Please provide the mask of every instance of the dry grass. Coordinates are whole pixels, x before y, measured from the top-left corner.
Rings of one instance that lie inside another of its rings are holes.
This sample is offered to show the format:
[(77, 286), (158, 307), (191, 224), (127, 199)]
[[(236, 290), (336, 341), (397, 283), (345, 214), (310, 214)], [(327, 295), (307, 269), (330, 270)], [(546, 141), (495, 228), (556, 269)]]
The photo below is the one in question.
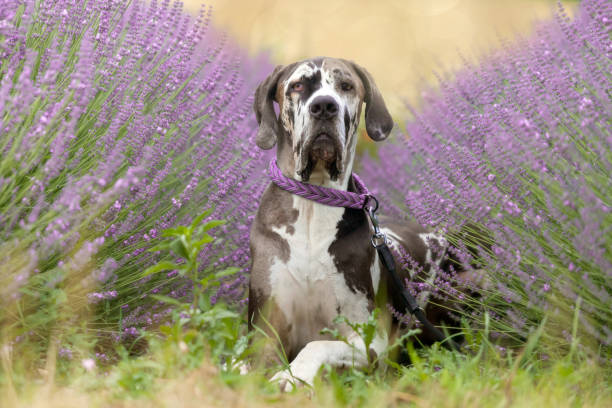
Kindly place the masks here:
[[(304, 388), (290, 394), (262, 393), (259, 382), (247, 379), (237, 386), (230, 387), (221, 380), (216, 369), (205, 363), (201, 368), (185, 374), (178, 378), (158, 379), (148, 392), (136, 397), (131, 397), (114, 389), (97, 386), (91, 387), (91, 383), (102, 380), (78, 379), (70, 387), (50, 386), (43, 383), (33, 384), (18, 398), (12, 398), (2, 390), (3, 399), (2, 406), (8, 408), (64, 408), (109, 407), (123, 408), (192, 407), (248, 408), (255, 407), (299, 407), (344, 406), (389, 407), (408, 405), (418, 407), (490, 407), (494, 406), (515, 407), (552, 407), (557, 408), (579, 406), (610, 407), (610, 389), (604, 383), (605, 379), (600, 377), (601, 384), (597, 384), (597, 379), (588, 377), (607, 375), (600, 370), (580, 369), (571, 375), (585, 377), (579, 381), (566, 381), (567, 374), (548, 371), (552, 378), (539, 378), (524, 371), (515, 374), (493, 370), (485, 365), (483, 374), (479, 375), (477, 370), (467, 370), (462, 367), (455, 372), (435, 378), (430, 375), (409, 383), (404, 379), (384, 387), (367, 386), (367, 390), (362, 390), (360, 398), (344, 398), (341, 394), (345, 392), (350, 394), (349, 386), (339, 392), (337, 386), (319, 384), (315, 393)], [(491, 376), (500, 377), (492, 381)]]

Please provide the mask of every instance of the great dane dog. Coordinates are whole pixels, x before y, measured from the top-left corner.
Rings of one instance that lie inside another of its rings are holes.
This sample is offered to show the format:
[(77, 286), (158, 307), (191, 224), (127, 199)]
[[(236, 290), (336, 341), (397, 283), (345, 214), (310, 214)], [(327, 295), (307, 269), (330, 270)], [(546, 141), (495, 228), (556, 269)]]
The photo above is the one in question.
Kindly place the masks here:
[[(386, 302), (396, 304), (397, 293), (378, 293), (386, 288), (386, 278), (377, 254), (370, 242), (372, 232), (366, 213), (362, 210), (327, 206), (290, 193), (271, 183), (264, 192), (251, 230), (250, 243), (252, 262), (249, 291), (248, 317), (250, 330), (255, 325), (268, 333), (271, 340), (263, 349), (260, 358), (264, 363), (277, 362), (277, 350), (281, 348), (290, 362), (290, 368), (279, 372), (271, 379), (280, 383), (286, 391), (299, 382), (310, 384), (321, 366), (327, 364), (333, 367), (362, 366), (368, 364), (368, 356), (379, 355), (384, 351), (398, 326), (397, 322), (387, 324), (387, 328), (378, 333), (368, 351), (360, 337), (346, 325), (333, 322), (336, 316), (341, 315), (353, 322), (365, 322), (377, 304), (383, 313), (389, 313)], [(352, 173), (361, 110), (364, 102), (366, 133), (375, 141), (385, 140), (394, 124), (373, 78), (364, 68), (351, 61), (326, 57), (306, 60), (285, 66), (277, 66), (269, 77), (262, 82), (256, 90), (254, 108), (259, 126), (256, 143), (262, 150), (277, 146), (277, 163), (283, 175), (300, 181), (341, 190), (356, 191)], [(385, 220), (385, 230), (393, 245), (399, 245), (428, 272), (432, 263), (442, 264), (430, 247), (446, 245), (443, 238), (430, 233), (416, 224), (395, 220)], [(349, 344), (321, 333), (324, 328), (337, 329)], [(275, 113), (274, 102), (279, 105), (279, 116)], [(427, 308), (430, 319), (435, 311)], [(425, 295), (418, 298), (423, 303)], [(394, 322), (388, 315), (387, 322)]]

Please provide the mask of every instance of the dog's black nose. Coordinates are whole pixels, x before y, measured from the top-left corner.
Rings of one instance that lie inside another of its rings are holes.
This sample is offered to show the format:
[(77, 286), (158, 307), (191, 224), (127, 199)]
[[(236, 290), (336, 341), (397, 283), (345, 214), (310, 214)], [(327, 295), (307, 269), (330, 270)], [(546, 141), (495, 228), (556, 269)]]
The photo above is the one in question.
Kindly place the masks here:
[(317, 119), (331, 119), (337, 116), (339, 108), (336, 102), (333, 97), (327, 95), (323, 95), (317, 97), (311, 102), (309, 110), (312, 116)]

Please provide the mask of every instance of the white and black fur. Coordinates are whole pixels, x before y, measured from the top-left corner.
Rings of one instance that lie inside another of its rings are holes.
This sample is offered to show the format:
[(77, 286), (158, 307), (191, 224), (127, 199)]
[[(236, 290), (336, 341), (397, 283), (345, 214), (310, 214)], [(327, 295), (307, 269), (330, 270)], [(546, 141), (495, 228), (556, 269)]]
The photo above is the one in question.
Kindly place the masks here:
[[(388, 293), (378, 296), (380, 290), (386, 291), (386, 278), (376, 252), (370, 243), (371, 228), (364, 211), (327, 206), (292, 194), (271, 183), (264, 192), (251, 232), (250, 241), (252, 264), (249, 291), (248, 319), (250, 328), (256, 325), (270, 334), (270, 340), (258, 358), (265, 363), (277, 362), (277, 349), (282, 347), (290, 363), (290, 369), (279, 372), (272, 378), (287, 389), (300, 381), (310, 384), (323, 363), (336, 367), (367, 365), (369, 355), (378, 355), (384, 351), (398, 326), (395, 322), (377, 335), (368, 351), (363, 342), (346, 324), (334, 324), (334, 318), (340, 314), (353, 322), (365, 322), (380, 299), (395, 305), (398, 294)], [(259, 126), (256, 142), (260, 148), (269, 149), (276, 145), (278, 165), (284, 175), (302, 181), (342, 190), (355, 191), (352, 172), (361, 108), (365, 102), (366, 132), (375, 141), (386, 139), (393, 126), (393, 121), (371, 76), (365, 69), (350, 61), (331, 58), (317, 58), (279, 67), (257, 88), (254, 107)], [(387, 220), (385, 224), (393, 245), (399, 245), (423, 266), (425, 273), (433, 273), (430, 263), (440, 264), (447, 261), (436, 258), (429, 244), (446, 245), (445, 241), (415, 224)], [(320, 332), (323, 328), (337, 329), (354, 347)], [(273, 102), (279, 103), (280, 115), (275, 114)], [(425, 305), (428, 295), (422, 294), (419, 300)], [(388, 308), (380, 304), (382, 313), (388, 313)], [(432, 280), (436, 277), (428, 275), (420, 278)], [(384, 321), (392, 322), (390, 315)]]

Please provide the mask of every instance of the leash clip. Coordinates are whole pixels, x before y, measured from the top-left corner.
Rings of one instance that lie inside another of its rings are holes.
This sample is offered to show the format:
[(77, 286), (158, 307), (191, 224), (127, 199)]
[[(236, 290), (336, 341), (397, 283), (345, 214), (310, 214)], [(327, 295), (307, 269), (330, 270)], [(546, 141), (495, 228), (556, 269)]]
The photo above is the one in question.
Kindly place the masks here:
[(367, 207), (367, 213), (369, 217), (372, 224), (374, 230), (374, 234), (372, 235), (371, 242), (374, 248), (378, 248), (384, 245), (389, 243), (389, 242), (385, 234), (381, 232), (378, 219), (375, 213), (378, 208), (378, 202), (375, 197), (370, 195), (370, 196), (376, 203), (376, 207)]
[(364, 200), (363, 206), (362, 208), (368, 212), (372, 209), (372, 207), (368, 207), (368, 203), (372, 200), (375, 202), (375, 206), (373, 210), (374, 214), (378, 209), (379, 207), (379, 203), (375, 196), (371, 194), (367, 193)]

